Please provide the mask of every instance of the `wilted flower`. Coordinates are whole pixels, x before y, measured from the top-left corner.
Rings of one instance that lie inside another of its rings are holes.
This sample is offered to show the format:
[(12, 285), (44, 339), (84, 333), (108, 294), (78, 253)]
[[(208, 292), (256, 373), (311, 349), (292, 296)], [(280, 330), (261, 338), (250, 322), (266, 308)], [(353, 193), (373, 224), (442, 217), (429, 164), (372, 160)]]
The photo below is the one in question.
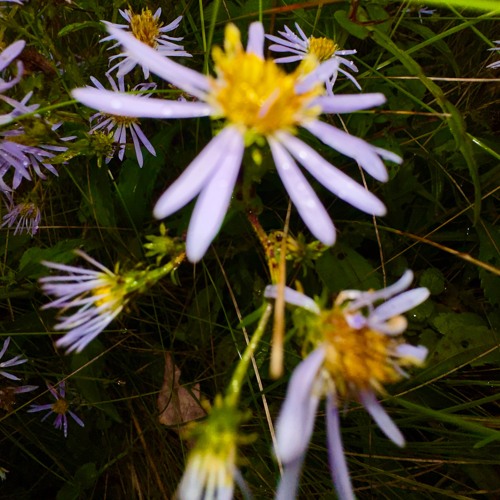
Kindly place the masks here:
[[(500, 67), (500, 60), (497, 61), (488, 65), (487, 68), (490, 68), (495, 69)], [(496, 47), (494, 47), (487, 50), (494, 51), (500, 50), (500, 46)], [(498, 45), (500, 44), (500, 40), (497, 40), (493, 42)]]
[(253, 143), (261, 144), (264, 137), (270, 146), (277, 170), (300, 215), (316, 238), (328, 246), (335, 242), (335, 228), (327, 212), (295, 162), (295, 158), (320, 182), (332, 192), (357, 208), (373, 215), (385, 215), (385, 207), (375, 196), (326, 161), (315, 151), (295, 136), (299, 127), (303, 127), (329, 146), (357, 160), (366, 171), (380, 181), (387, 181), (387, 172), (380, 157), (397, 162), (402, 160), (391, 152), (375, 147), (317, 119), (321, 113), (344, 113), (365, 109), (386, 102), (383, 94), (324, 96), (323, 84), (338, 63), (331, 59), (309, 72), (304, 72), (304, 66), (288, 75), (273, 61), (263, 59), (264, 31), (261, 22), (250, 25), (247, 50), (243, 50), (238, 29), (230, 23), (226, 28), (224, 50), (215, 46), (213, 53), (217, 78), (206, 76), (163, 57), (125, 32), (108, 26), (109, 31), (126, 47), (129, 56), (148, 65), (152, 72), (200, 100), (184, 102), (152, 99), (145, 100), (136, 96), (86, 88), (74, 90), (72, 94), (78, 100), (103, 112), (153, 118), (181, 118), (209, 116), (226, 120), (225, 126), (159, 199), (154, 210), (155, 217), (163, 218), (175, 212), (199, 195), (187, 233), (186, 256), (193, 262), (200, 260), (222, 225), (238, 175), (245, 147)]
[(37, 389), (39, 387), (32, 385), (16, 386), (18, 387), (10, 386), (5, 386), (1, 385), (0, 388), (0, 409), (2, 409), (9, 413), (13, 411), (13, 408), (16, 403), (16, 396), (19, 394), (30, 392)]
[(32, 236), (36, 234), (38, 230), (41, 217), (40, 209), (32, 202), (22, 202), (14, 205), (13, 197), (11, 193), (7, 192), (6, 195), (8, 201), (7, 204), (8, 213), (3, 216), (3, 222), (0, 227), (8, 226), (10, 228), (15, 225), (14, 235), (21, 234), (24, 232)]
[(67, 415), (68, 413), (79, 426), (84, 427), (84, 422), (73, 412), (69, 408), (69, 404), (65, 397), (65, 382), (63, 381), (58, 384), (58, 389), (47, 383), (48, 390), (56, 400), (55, 403), (43, 404), (44, 405), (32, 404), (27, 411), (31, 413), (48, 410), (50, 411), (42, 418), (42, 422), (52, 414), (56, 415), (54, 426), (57, 429), (63, 429), (64, 437), (67, 437), (68, 429), (68, 422)]
[[(184, 51), (184, 46), (172, 42), (182, 41), (183, 37), (172, 37), (165, 34), (176, 29), (179, 25), (182, 17), (181, 15), (165, 27), (159, 19), (161, 12), (161, 7), (153, 15), (150, 9), (143, 9), (140, 14), (134, 14), (132, 10), (119, 10), (120, 14), (129, 24), (125, 25), (110, 23), (105, 24), (124, 31), (130, 28), (130, 33), (136, 38), (158, 52), (161, 56), (176, 57), (182, 56), (189, 57), (192, 55)], [(149, 76), (149, 67), (146, 61), (138, 61), (127, 53), (122, 53), (117, 55), (110, 57), (110, 61), (119, 58), (123, 58), (108, 71), (108, 73), (118, 68), (117, 76), (122, 77), (131, 71), (137, 64), (141, 65), (146, 80)], [(102, 42), (117, 39), (119, 38), (112, 34), (100, 41)], [(109, 48), (112, 49), (118, 47), (121, 43), (119, 42)]]
[[(21, 379), (5, 371), (4, 372), (4, 368), (8, 368), (22, 364), (27, 362), (27, 359), (22, 358), (21, 355), (18, 355), (13, 358), (6, 361), (0, 362), (0, 375), (11, 380), (15, 380), (17, 381)], [(10, 337), (7, 337), (4, 342), (1, 350), (0, 351), (0, 361), (6, 352), (10, 342)]]
[[(143, 157), (141, 149), (141, 142), (153, 156), (157, 156), (154, 148), (141, 129), (137, 118), (99, 112), (93, 115), (90, 120), (98, 122), (91, 128), (90, 133), (105, 129), (109, 135), (114, 130), (113, 140), (119, 145), (118, 158), (123, 161), (127, 140), (127, 130), (129, 130), (132, 139), (137, 160), (140, 167), (143, 167)], [(124, 77), (118, 77), (118, 86), (110, 75), (107, 75), (108, 80), (115, 92), (125, 92)], [(133, 91), (144, 91), (153, 89), (157, 86), (153, 84), (141, 84), (134, 87)], [(105, 90), (101, 83), (95, 78), (91, 76), (91, 80), (98, 89)], [(147, 98), (151, 95), (149, 94), (139, 96), (142, 98)], [(111, 156), (107, 156), (106, 163), (111, 160)]]
[[(417, 10), (418, 16), (421, 24), (422, 23), (423, 23), (422, 19), (422, 15), (433, 15), (436, 11), (436, 9), (430, 9), (427, 7), (422, 7)], [(409, 8), (405, 11), (408, 12), (412, 12), (415, 10), (411, 8)]]
[(229, 500), (233, 498), (234, 484), (236, 480), (246, 499), (250, 497), (247, 487), (236, 465), (238, 442), (242, 441), (239, 430), (242, 416), (233, 406), (226, 404), (222, 398), (218, 397), (206, 420), (202, 422), (192, 424), (187, 433), (188, 437), (195, 440), (194, 448), (190, 451), (185, 472), (179, 485), (177, 494), (180, 500), (207, 500), (220, 499)]
[[(343, 500), (354, 498), (352, 487), (344, 455), (340, 429), (339, 409), (352, 398), (362, 404), (386, 436), (399, 446), (403, 446), (405, 442), (401, 433), (377, 400), (376, 394), (384, 391), (384, 385), (400, 380), (405, 374), (402, 367), (422, 364), (427, 354), (426, 347), (407, 344), (397, 337), (406, 329), (407, 321), (401, 314), (408, 311), (427, 299), (429, 292), (425, 287), (404, 292), (411, 284), (414, 275), (411, 271), (407, 271), (395, 284), (378, 291), (366, 291), (348, 290), (339, 294), (332, 309), (323, 310), (310, 298), (289, 288), (285, 288), (285, 301), (304, 308), (313, 314), (306, 323), (306, 357), (296, 368), (290, 380), (285, 400), (276, 425), (277, 453), (285, 468), (277, 496), (278, 500), (287, 500), (295, 498), (299, 474), (313, 429), (315, 415), (321, 397), (326, 397), (327, 434), (331, 473), (339, 498)], [(269, 286), (264, 296), (276, 298), (277, 286)]]
[(358, 73), (358, 69), (353, 62), (341, 56), (355, 54), (357, 50), (339, 50), (339, 46), (331, 39), (324, 37), (319, 38), (311, 36), (307, 37), (299, 25), (295, 23), (296, 28), (300, 36), (298, 36), (288, 27), (284, 25), (284, 31), (279, 31), (280, 37), (272, 35), (266, 35), (266, 38), (274, 42), (269, 48), (272, 51), (282, 53), (291, 53), (295, 55), (280, 57), (274, 60), (278, 63), (287, 63), (301, 61), (312, 55), (316, 58), (318, 64), (331, 59), (337, 63), (332, 66), (330, 77), (326, 82), (326, 86), (328, 94), (333, 95), (333, 87), (335, 83), (339, 72), (345, 75), (360, 90), (362, 89), (356, 79), (348, 72), (341, 67), (342, 64), (351, 70)]

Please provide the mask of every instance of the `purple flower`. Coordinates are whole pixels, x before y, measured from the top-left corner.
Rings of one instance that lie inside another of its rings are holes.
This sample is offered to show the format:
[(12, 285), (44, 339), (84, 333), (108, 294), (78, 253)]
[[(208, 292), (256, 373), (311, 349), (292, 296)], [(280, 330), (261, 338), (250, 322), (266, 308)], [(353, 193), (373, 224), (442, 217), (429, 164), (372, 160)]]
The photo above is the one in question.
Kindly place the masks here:
[[(428, 352), (425, 347), (406, 344), (397, 337), (407, 328), (406, 319), (401, 315), (426, 300), (430, 293), (425, 287), (404, 292), (412, 283), (413, 273), (407, 270), (400, 280), (391, 286), (377, 291), (348, 290), (340, 293), (332, 309), (323, 310), (309, 298), (289, 288), (285, 288), (285, 301), (304, 308), (312, 313), (307, 331), (306, 344), (313, 350), (296, 368), (290, 380), (286, 397), (276, 424), (277, 454), (284, 466), (284, 473), (278, 489), (277, 500), (295, 499), (300, 471), (313, 430), (315, 416), (321, 397), (326, 397), (327, 434), (331, 473), (339, 498), (343, 500), (355, 499), (343, 450), (340, 428), (339, 407), (343, 407), (352, 398), (364, 406), (384, 434), (398, 446), (405, 446), (404, 437), (377, 400), (376, 393), (382, 392), (385, 384), (396, 382), (406, 375), (402, 367), (422, 364)], [(277, 286), (268, 286), (265, 292), (266, 297), (276, 298)]]
[(337, 63), (332, 66), (331, 74), (326, 82), (327, 91), (329, 95), (333, 95), (333, 87), (335, 83), (339, 72), (345, 75), (360, 90), (362, 89), (356, 79), (348, 72), (341, 68), (342, 64), (352, 71), (359, 72), (356, 66), (352, 61), (340, 56), (356, 54), (357, 50), (340, 50), (337, 44), (332, 40), (325, 37), (317, 38), (312, 36), (308, 38), (298, 24), (294, 23), (300, 36), (298, 36), (290, 29), (284, 25), (284, 31), (279, 31), (280, 37), (272, 35), (266, 35), (266, 38), (274, 42), (269, 48), (272, 51), (282, 53), (291, 53), (291, 56), (280, 57), (274, 60), (278, 63), (286, 63), (302, 61), (312, 56), (320, 63), (329, 60), (333, 60)]
[[(4, 372), (4, 368), (8, 368), (22, 364), (27, 362), (27, 359), (22, 358), (19, 354), (13, 358), (6, 361), (0, 362), (0, 375), (11, 380), (15, 380), (17, 381), (21, 379), (5, 371)], [(4, 342), (1, 350), (0, 351), (0, 361), (8, 349), (10, 341), (10, 337), (7, 337)]]
[[(93, 115), (90, 120), (98, 122), (90, 129), (90, 133), (105, 129), (109, 134), (114, 130), (113, 140), (119, 145), (118, 158), (123, 161), (127, 140), (127, 130), (129, 130), (134, 146), (135, 152), (139, 166), (143, 167), (143, 157), (141, 149), (141, 142), (152, 155), (156, 156), (155, 150), (141, 129), (137, 118), (99, 112)], [(124, 80), (122, 76), (118, 78), (118, 86), (111, 76), (107, 75), (108, 80), (115, 92), (125, 92)], [(144, 91), (154, 89), (157, 84), (148, 84), (144, 83), (134, 87), (133, 91)], [(95, 78), (91, 76), (91, 80), (97, 89), (105, 90), (101, 83)], [(144, 99), (149, 97), (149, 93), (139, 97)], [(107, 157), (106, 164), (110, 161), (112, 157)]]
[(3, 222), (0, 227), (8, 226), (10, 228), (15, 225), (14, 235), (21, 234), (25, 232), (33, 237), (38, 231), (41, 215), (39, 208), (33, 202), (25, 202), (14, 204), (12, 193), (7, 192), (6, 195), (8, 201), (7, 204), (8, 213), (3, 216)]
[(389, 177), (381, 158), (400, 163), (401, 159), (391, 152), (373, 146), (318, 119), (320, 113), (345, 113), (369, 108), (386, 102), (382, 94), (325, 96), (323, 85), (337, 65), (336, 60), (329, 60), (307, 73), (303, 69), (287, 75), (274, 61), (263, 59), (264, 31), (261, 22), (250, 25), (247, 50), (243, 50), (238, 29), (230, 23), (226, 28), (224, 50), (216, 46), (213, 53), (217, 77), (207, 76), (180, 65), (162, 56), (127, 33), (109, 26), (108, 31), (125, 46), (130, 57), (147, 65), (151, 71), (200, 100), (181, 102), (150, 98), (146, 100), (136, 96), (88, 88), (75, 89), (72, 96), (87, 105), (106, 113), (155, 118), (184, 118), (208, 116), (225, 119), (225, 125), (182, 174), (161, 196), (154, 209), (155, 217), (161, 219), (177, 211), (198, 196), (187, 234), (186, 249), (187, 257), (193, 262), (200, 260), (222, 225), (239, 172), (245, 147), (251, 144), (261, 145), (265, 138), (271, 149), (277, 171), (300, 215), (316, 238), (327, 246), (335, 242), (335, 228), (326, 210), (296, 163), (300, 162), (308, 172), (332, 192), (357, 208), (373, 215), (385, 215), (385, 207), (374, 195), (323, 159), (318, 153), (295, 136), (298, 128), (302, 126), (327, 145), (356, 160), (370, 175), (383, 182)]
[[(500, 60), (498, 61), (497, 61), (488, 65), (487, 68), (491, 68), (493, 69), (500, 68)], [(494, 47), (487, 50), (494, 51), (500, 50), (500, 46), (496, 47)], [(500, 45), (500, 40), (497, 40), (493, 42), (498, 45), (499, 43)]]
[[(191, 57), (191, 54), (184, 51), (184, 46), (172, 42), (181, 41), (183, 37), (172, 37), (164, 34), (177, 29), (183, 16), (178, 17), (167, 26), (163, 26), (159, 19), (161, 12), (161, 7), (153, 15), (150, 9), (143, 9), (140, 14), (134, 14), (132, 10), (119, 10), (120, 14), (129, 24), (124, 25), (105, 22), (109, 26), (125, 31), (130, 28), (129, 32), (137, 39), (144, 43), (156, 51), (163, 57)], [(123, 58), (108, 71), (108, 73), (118, 68), (117, 76), (122, 77), (127, 74), (139, 63), (142, 68), (145, 79), (149, 78), (149, 67), (147, 63), (143, 61), (138, 61), (126, 52), (110, 57), (110, 62), (114, 60)], [(119, 38), (112, 34), (100, 41), (102, 42), (117, 39)], [(112, 49), (118, 47), (121, 43), (119, 42), (109, 48)]]
[(64, 437), (67, 437), (68, 429), (68, 422), (67, 415), (68, 413), (79, 426), (84, 427), (84, 422), (73, 412), (69, 408), (69, 404), (65, 398), (65, 382), (61, 381), (56, 388), (47, 383), (48, 389), (55, 399), (55, 403), (43, 404), (44, 405), (32, 404), (27, 411), (31, 413), (48, 410), (50, 411), (42, 418), (43, 422), (49, 415), (54, 414), (56, 415), (54, 426), (57, 429), (63, 429)]
[(78, 310), (68, 316), (61, 316), (59, 323), (55, 326), (55, 330), (70, 330), (67, 334), (56, 342), (57, 347), (67, 347), (67, 353), (74, 351), (79, 352), (105, 328), (122, 310), (127, 301), (127, 280), (114, 273), (82, 251), (75, 250), (75, 253), (93, 265), (97, 270), (88, 269), (45, 261), (41, 262), (48, 267), (66, 273), (62, 275), (42, 277), (39, 281), (45, 293), (57, 296), (56, 300), (44, 305), (42, 309), (53, 308), (61, 308), (64, 312), (74, 307)]
[[(19, 56), (25, 46), (25, 41), (19, 40), (6, 47), (0, 54), (0, 72), (2, 72), (6, 67), (10, 65), (13, 60)], [(5, 81), (0, 78), (0, 94), (6, 90), (17, 84), (20, 80), (22, 75), (23, 69), (22, 61), (18, 61), (17, 66), (17, 76), (9, 81)], [(1, 118), (4, 117), (0, 117), (0, 123), (1, 124), (5, 123)]]

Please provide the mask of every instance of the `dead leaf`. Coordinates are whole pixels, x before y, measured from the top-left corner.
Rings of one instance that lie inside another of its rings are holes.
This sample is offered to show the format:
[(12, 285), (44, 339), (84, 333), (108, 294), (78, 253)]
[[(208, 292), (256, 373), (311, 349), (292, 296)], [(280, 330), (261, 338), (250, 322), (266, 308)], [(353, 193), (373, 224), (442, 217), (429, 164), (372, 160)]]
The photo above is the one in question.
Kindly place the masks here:
[(193, 385), (189, 391), (178, 383), (182, 372), (174, 363), (170, 352), (165, 352), (165, 367), (163, 383), (157, 401), (157, 405), (159, 413), (159, 423), (170, 426), (178, 426), (199, 418), (203, 417), (207, 414), (200, 404), (200, 399), (201, 395), (199, 383)]

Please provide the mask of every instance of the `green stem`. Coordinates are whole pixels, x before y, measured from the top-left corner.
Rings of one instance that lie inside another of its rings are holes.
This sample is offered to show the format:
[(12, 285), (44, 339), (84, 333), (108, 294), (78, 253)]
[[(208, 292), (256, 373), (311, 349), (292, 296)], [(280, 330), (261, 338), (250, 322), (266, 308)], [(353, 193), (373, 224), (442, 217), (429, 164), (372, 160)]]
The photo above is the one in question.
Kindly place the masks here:
[(249, 365), (252, 359), (254, 353), (260, 341), (265, 330), (272, 311), (272, 305), (268, 302), (260, 319), (258, 325), (239, 362), (234, 372), (227, 390), (226, 397), (226, 401), (228, 405), (233, 406), (237, 405), (243, 384), (243, 380), (247, 374)]

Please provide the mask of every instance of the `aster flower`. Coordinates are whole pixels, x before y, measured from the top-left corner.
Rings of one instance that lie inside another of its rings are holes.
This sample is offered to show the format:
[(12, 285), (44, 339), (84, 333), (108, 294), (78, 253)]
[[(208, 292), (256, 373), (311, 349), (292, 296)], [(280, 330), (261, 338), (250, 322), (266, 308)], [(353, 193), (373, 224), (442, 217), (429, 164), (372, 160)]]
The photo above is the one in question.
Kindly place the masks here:
[(333, 87), (335, 83), (339, 72), (346, 76), (360, 91), (362, 89), (356, 79), (348, 72), (344, 70), (341, 66), (342, 65), (357, 73), (358, 69), (353, 62), (341, 56), (355, 54), (357, 50), (340, 50), (337, 44), (331, 39), (324, 37), (318, 38), (312, 36), (308, 38), (296, 22), (295, 26), (300, 36), (298, 36), (288, 27), (284, 25), (284, 31), (279, 31), (280, 37), (272, 35), (266, 35), (266, 38), (276, 43), (269, 46), (270, 51), (281, 53), (291, 53), (291, 56), (280, 57), (274, 60), (278, 63), (290, 63), (304, 60), (309, 56), (314, 56), (319, 63), (329, 60), (333, 60), (337, 63), (332, 66), (332, 70), (326, 83), (327, 93), (333, 96)]
[[(44, 170), (54, 175), (58, 175), (56, 168), (48, 162), (55, 157), (57, 153), (65, 152), (68, 148), (61, 145), (44, 143), (48, 136), (54, 136), (58, 141), (65, 142), (72, 140), (76, 137), (72, 136), (58, 138), (54, 133), (63, 123), (49, 124), (40, 119), (31, 130), (27, 130), (23, 127), (18, 127), (14, 129), (0, 132), (0, 190), (7, 192), (17, 189), (23, 180), (32, 180), (34, 174), (43, 180), (47, 179)], [(12, 118), (24, 113), (35, 111), (39, 106), (38, 104), (28, 105), (27, 102), (32, 95), (30, 91), (23, 100), (19, 102), (9, 99), (8, 102), (14, 106), (14, 110), (9, 114)]]
[(36, 234), (38, 230), (41, 217), (40, 209), (32, 202), (23, 202), (16, 204), (14, 204), (12, 193), (6, 192), (7, 204), (7, 208), (9, 212), (3, 216), (3, 222), (0, 227), (8, 226), (10, 228), (15, 225), (14, 235), (21, 234), (24, 232), (32, 236)]
[[(22, 356), (18, 355), (13, 358), (6, 361), (0, 362), (0, 375), (11, 380), (15, 380), (17, 381), (21, 379), (5, 371), (3, 369), (19, 365), (27, 362), (27, 359), (22, 358)], [(1, 360), (8, 348), (10, 341), (10, 337), (7, 337), (4, 342), (1, 350), (0, 351), (0, 358)]]
[(65, 397), (65, 382), (61, 381), (56, 388), (47, 383), (48, 389), (56, 401), (52, 403), (40, 405), (38, 404), (32, 404), (28, 410), (28, 413), (33, 413), (41, 411), (49, 410), (47, 414), (42, 418), (42, 422), (52, 414), (56, 415), (54, 426), (57, 429), (63, 429), (64, 437), (67, 437), (68, 429), (68, 420), (67, 415), (68, 413), (79, 426), (84, 427), (84, 422), (73, 412), (69, 408), (69, 404)]
[(0, 386), (0, 408), (4, 410), (9, 413), (13, 411), (13, 408), (16, 403), (16, 396), (19, 394), (30, 392), (37, 389), (39, 386), (28, 385), (13, 387), (15, 386)]
[[(153, 156), (157, 156), (155, 150), (141, 129), (137, 118), (103, 113), (98, 112), (89, 119), (97, 123), (91, 128), (90, 134), (105, 129), (109, 135), (114, 130), (113, 140), (119, 145), (118, 158), (123, 161), (127, 140), (127, 130), (129, 130), (132, 139), (137, 160), (140, 167), (143, 167), (143, 157), (141, 149), (141, 142)], [(125, 92), (124, 77), (118, 77), (118, 85), (110, 75), (106, 75), (114, 92)], [(156, 84), (147, 84), (143, 83), (134, 87), (133, 91), (146, 91), (156, 88)], [(91, 80), (97, 89), (105, 90), (101, 83), (95, 78), (91, 76)], [(149, 97), (149, 94), (139, 96), (144, 99)], [(112, 158), (108, 156), (105, 163), (108, 163)]]
[[(487, 68), (491, 68), (493, 69), (500, 68), (500, 60), (499, 60), (488, 65)], [(494, 51), (500, 50), (500, 40), (498, 40), (493, 42), (498, 45), (499, 45), (498, 47), (494, 47), (487, 50)]]
[[(183, 37), (174, 37), (164, 34), (177, 29), (182, 19), (181, 15), (165, 27), (159, 19), (161, 15), (161, 7), (153, 15), (150, 9), (143, 9), (140, 14), (134, 14), (132, 10), (119, 10), (122, 17), (127, 21), (128, 25), (109, 23), (106, 22), (107, 25), (125, 31), (130, 27), (130, 32), (134, 37), (158, 52), (161, 56), (176, 57), (191, 57), (191, 54), (184, 51), (184, 46), (172, 42), (182, 41)], [(113, 66), (108, 72), (118, 69), (117, 77), (121, 77), (127, 74), (139, 63), (142, 68), (145, 79), (149, 78), (149, 67), (147, 63), (143, 61), (138, 61), (125, 52), (117, 55), (110, 57), (110, 62), (116, 59), (121, 59), (118, 63)], [(118, 38), (112, 34), (100, 41), (102, 42), (113, 40)], [(119, 42), (109, 48), (112, 49), (118, 47), (121, 43)]]
[(151, 71), (200, 100), (181, 102), (151, 98), (147, 100), (135, 96), (87, 88), (76, 89), (71, 93), (75, 99), (102, 112), (152, 118), (183, 118), (208, 116), (225, 119), (225, 125), (178, 179), (161, 196), (154, 209), (154, 217), (161, 219), (175, 212), (199, 195), (187, 233), (186, 250), (188, 259), (195, 262), (201, 259), (222, 225), (240, 169), (245, 146), (267, 139), (279, 175), (299, 213), (315, 237), (327, 246), (335, 242), (335, 228), (327, 212), (295, 162), (296, 159), (325, 187), (360, 210), (376, 215), (385, 215), (385, 207), (374, 195), (323, 159), (318, 153), (295, 136), (298, 127), (303, 127), (327, 145), (356, 160), (371, 175), (382, 182), (388, 180), (387, 172), (381, 158), (397, 162), (402, 161), (396, 154), (373, 146), (318, 119), (321, 113), (345, 113), (369, 108), (386, 102), (383, 94), (324, 96), (323, 84), (337, 64), (336, 60), (329, 60), (316, 67), (316, 60), (312, 61), (313, 70), (305, 73), (304, 66), (288, 75), (273, 61), (263, 59), (264, 31), (261, 22), (250, 25), (247, 50), (243, 50), (238, 29), (230, 23), (226, 28), (224, 48), (214, 47), (213, 55), (217, 77), (206, 76), (163, 57), (125, 32), (108, 26), (108, 30), (125, 46), (130, 57), (147, 64)]
[(193, 423), (186, 433), (190, 438), (195, 440), (194, 448), (190, 451), (185, 471), (178, 488), (177, 495), (180, 500), (232, 500), (234, 491), (234, 482), (237, 482), (245, 498), (251, 498), (248, 489), (236, 466), (237, 444), (242, 439), (238, 431), (242, 417), (234, 407), (226, 403), (221, 397), (216, 397), (215, 404), (205, 421)]
[[(339, 498), (343, 500), (354, 498), (353, 491), (344, 455), (340, 429), (339, 408), (352, 398), (363, 405), (385, 435), (398, 446), (405, 446), (404, 437), (377, 400), (376, 393), (383, 393), (383, 385), (397, 381), (406, 375), (402, 367), (422, 364), (428, 353), (426, 347), (407, 344), (397, 337), (406, 329), (407, 321), (401, 314), (408, 311), (427, 299), (429, 292), (425, 287), (404, 292), (412, 283), (413, 273), (407, 270), (399, 281), (389, 287), (376, 291), (347, 290), (339, 294), (332, 309), (323, 310), (310, 298), (289, 288), (285, 288), (285, 300), (289, 303), (302, 307), (311, 313), (307, 326), (306, 340), (307, 356), (296, 368), (290, 380), (285, 401), (279, 415), (276, 426), (277, 454), (285, 468), (277, 496), (278, 500), (288, 500), (295, 497), (300, 471), (313, 429), (315, 416), (321, 397), (326, 397), (327, 434), (331, 473)], [(276, 298), (277, 286), (268, 286), (265, 292), (266, 297)]]

